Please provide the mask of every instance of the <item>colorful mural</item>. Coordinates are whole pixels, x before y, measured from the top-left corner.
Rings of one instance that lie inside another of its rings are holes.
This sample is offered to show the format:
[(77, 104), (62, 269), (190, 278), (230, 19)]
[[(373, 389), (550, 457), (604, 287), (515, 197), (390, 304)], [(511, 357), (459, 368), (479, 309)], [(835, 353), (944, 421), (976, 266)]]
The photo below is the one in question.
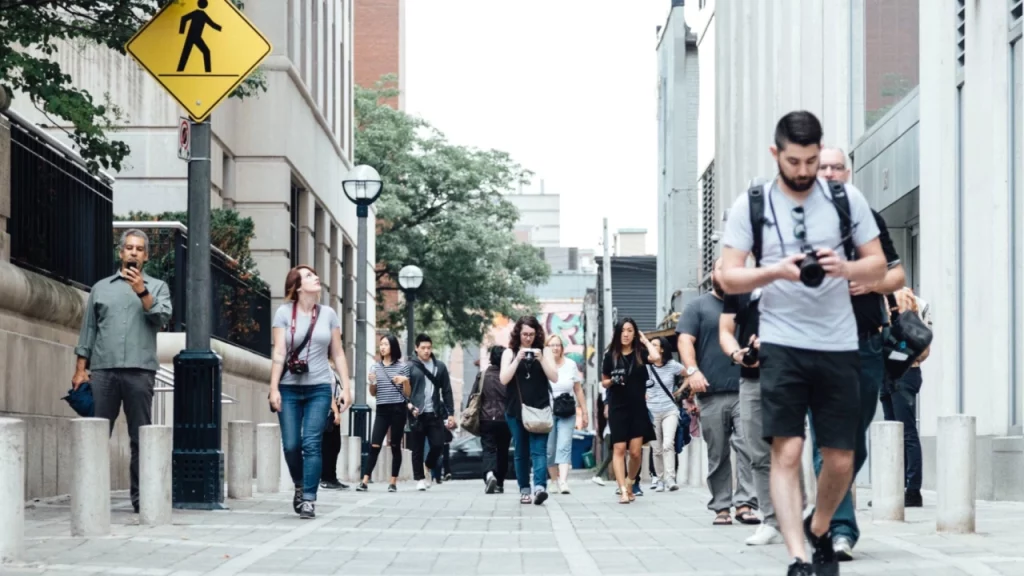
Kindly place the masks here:
[[(546, 334), (559, 334), (563, 339), (566, 357), (571, 359), (576, 363), (579, 370), (583, 373), (587, 355), (592, 355), (586, 349), (583, 308), (583, 302), (567, 301), (550, 301), (541, 303), (541, 312), (536, 316)], [(482, 347), (481, 360), (487, 357), (486, 349), (490, 346), (496, 344), (507, 346), (511, 332), (515, 322), (507, 317), (498, 316)]]

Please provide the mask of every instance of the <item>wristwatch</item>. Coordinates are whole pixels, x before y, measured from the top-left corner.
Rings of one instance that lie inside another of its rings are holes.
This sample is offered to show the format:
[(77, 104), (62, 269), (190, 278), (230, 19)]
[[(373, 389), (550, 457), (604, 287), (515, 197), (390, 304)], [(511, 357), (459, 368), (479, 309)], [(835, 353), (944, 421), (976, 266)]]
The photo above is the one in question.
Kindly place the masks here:
[(692, 366), (686, 369), (684, 378), (687, 378), (691, 376), (698, 371), (698, 367)]
[(136, 294), (139, 298), (143, 298), (148, 295), (150, 294), (147, 287), (141, 292)]

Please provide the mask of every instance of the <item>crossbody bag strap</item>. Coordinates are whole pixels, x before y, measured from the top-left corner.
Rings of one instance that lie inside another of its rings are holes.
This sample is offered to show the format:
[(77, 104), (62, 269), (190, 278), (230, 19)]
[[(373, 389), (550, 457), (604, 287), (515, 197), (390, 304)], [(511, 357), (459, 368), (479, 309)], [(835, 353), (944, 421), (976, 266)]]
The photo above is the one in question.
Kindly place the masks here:
[[(297, 360), (298, 356), (307, 345), (310, 340), (319, 317), (319, 313), (320, 305), (317, 305), (314, 309), (310, 324), (304, 339), (300, 342), (299, 346), (293, 349), (290, 354), (291, 361)], [(297, 308), (297, 304), (294, 304), (293, 312), (292, 333), (294, 343), (295, 318), (294, 318)]]
[(406, 404), (411, 402), (409, 398), (405, 395), (403, 391), (394, 381), (387, 377), (387, 372), (383, 368), (381, 364), (375, 364), (375, 371), (380, 376), (380, 372), (383, 371), (383, 375), (387, 381), (391, 384), (402, 397)]
[(648, 367), (654, 376), (658, 383), (669, 397), (672, 402), (676, 404), (676, 399), (663, 382), (660, 377), (655, 367)]

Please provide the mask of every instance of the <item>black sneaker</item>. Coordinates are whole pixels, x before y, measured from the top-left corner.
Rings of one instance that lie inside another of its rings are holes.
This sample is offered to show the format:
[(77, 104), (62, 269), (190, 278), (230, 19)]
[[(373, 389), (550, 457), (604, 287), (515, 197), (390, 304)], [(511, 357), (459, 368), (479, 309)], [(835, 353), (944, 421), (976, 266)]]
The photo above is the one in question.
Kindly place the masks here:
[(816, 576), (839, 576), (839, 564), (833, 546), (833, 541), (830, 530), (819, 537), (814, 535), (811, 530), (811, 523), (815, 512), (813, 509), (811, 513), (804, 521), (804, 528), (805, 536), (813, 549), (812, 560), (813, 574)]
[(138, 502), (133, 502), (132, 507), (133, 505), (133, 510), (135, 514), (139, 514), (140, 512), (140, 503)]
[(397, 492), (397, 488), (395, 484), (389, 484), (387, 490), (388, 492), (392, 493)]
[(315, 506), (313, 502), (309, 501), (303, 501), (300, 506), (299, 515), (301, 519), (312, 519), (316, 517), (315, 510)]
[(445, 473), (444, 477), (443, 477), (446, 482), (452, 481), (452, 475), (449, 471), (449, 473)]
[(504, 489), (503, 486), (499, 485), (498, 487), (497, 485), (496, 491), (498, 494), (502, 494), (504, 493)]
[(365, 482), (361, 482), (356, 486), (356, 491), (361, 492), (365, 492), (368, 490), (368, 486)]
[(787, 576), (813, 576), (814, 572), (811, 565), (796, 558), (793, 563), (788, 567)]
[(296, 487), (294, 492), (293, 499), (293, 509), (295, 513), (299, 513), (300, 509), (303, 499), (303, 489), (300, 487)]
[(485, 490), (485, 494), (492, 494), (496, 491), (497, 487), (497, 480), (492, 471), (488, 473), (485, 480), (486, 485)]
[(545, 502), (548, 497), (548, 493), (543, 489), (538, 489), (534, 494), (534, 505), (541, 505)]
[(344, 489), (344, 485), (336, 480), (328, 480), (320, 483), (320, 488), (327, 490), (340, 490)]
[(916, 507), (923, 507), (923, 499), (920, 490), (906, 490), (905, 495), (905, 508)]

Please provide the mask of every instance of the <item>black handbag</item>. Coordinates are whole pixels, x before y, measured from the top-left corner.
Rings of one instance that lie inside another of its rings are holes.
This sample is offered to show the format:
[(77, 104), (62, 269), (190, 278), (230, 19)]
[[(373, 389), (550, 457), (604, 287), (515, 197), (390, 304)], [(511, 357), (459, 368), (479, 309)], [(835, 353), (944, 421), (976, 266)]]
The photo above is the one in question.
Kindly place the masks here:
[(576, 399), (571, 395), (567, 393), (563, 393), (553, 399), (553, 412), (554, 416), (562, 418), (573, 416), (576, 414)]
[(903, 376), (932, 342), (933, 336), (932, 330), (927, 326), (917, 313), (911, 310), (900, 313), (894, 296), (890, 294), (885, 297), (889, 304), (892, 318), (889, 331), (883, 342), (883, 350), (886, 372), (890, 379), (896, 380)]

